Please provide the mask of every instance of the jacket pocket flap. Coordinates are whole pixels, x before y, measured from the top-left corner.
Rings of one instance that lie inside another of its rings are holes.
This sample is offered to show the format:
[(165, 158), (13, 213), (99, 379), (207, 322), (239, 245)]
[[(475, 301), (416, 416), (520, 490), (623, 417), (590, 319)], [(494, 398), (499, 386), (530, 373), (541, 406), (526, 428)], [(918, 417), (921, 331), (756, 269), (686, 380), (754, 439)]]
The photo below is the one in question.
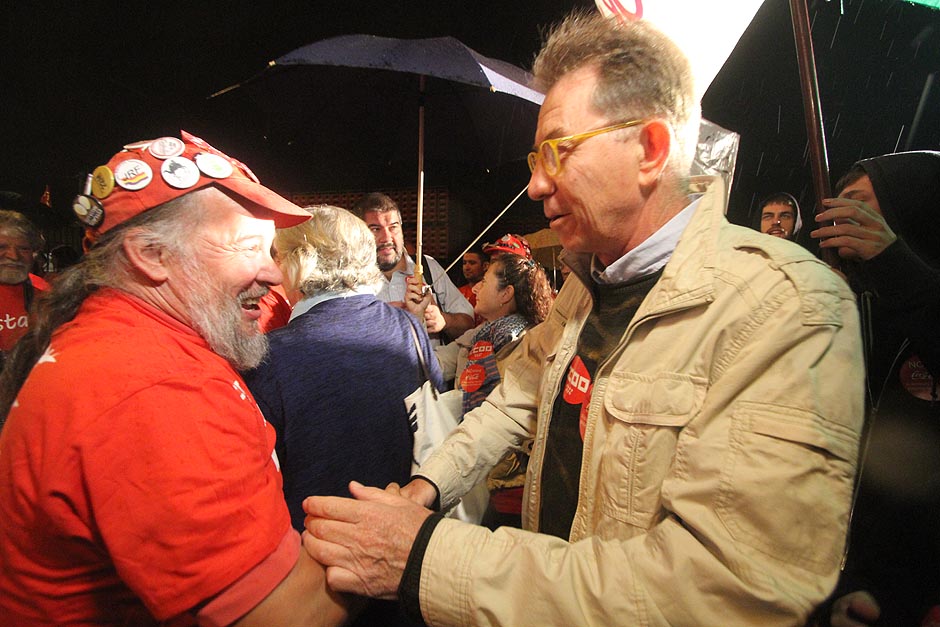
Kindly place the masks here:
[(825, 419), (811, 412), (791, 407), (769, 405), (743, 401), (735, 411), (736, 415), (747, 422), (752, 432), (824, 450), (843, 460), (852, 461), (856, 460), (858, 443), (852, 433)]
[(623, 422), (630, 423), (680, 427), (686, 425), (698, 411), (704, 398), (706, 380), (679, 373), (662, 372), (653, 375), (625, 372), (616, 372), (611, 375), (604, 400), (605, 408), (610, 415)]

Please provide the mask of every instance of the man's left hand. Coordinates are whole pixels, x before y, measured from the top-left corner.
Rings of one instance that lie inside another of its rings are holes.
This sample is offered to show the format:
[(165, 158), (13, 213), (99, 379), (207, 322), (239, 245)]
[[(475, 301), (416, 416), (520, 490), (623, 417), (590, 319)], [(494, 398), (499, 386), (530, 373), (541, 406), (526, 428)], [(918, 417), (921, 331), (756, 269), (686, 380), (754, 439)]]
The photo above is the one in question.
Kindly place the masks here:
[(384, 490), (364, 486), (356, 482), (351, 482), (349, 488), (356, 500), (338, 497), (307, 497), (303, 505), (306, 514), (303, 544), (310, 555), (326, 567), (327, 583), (334, 590), (384, 599), (395, 599), (402, 575), (414, 541), (423, 523), (433, 512), (400, 495), (399, 485), (391, 484)]

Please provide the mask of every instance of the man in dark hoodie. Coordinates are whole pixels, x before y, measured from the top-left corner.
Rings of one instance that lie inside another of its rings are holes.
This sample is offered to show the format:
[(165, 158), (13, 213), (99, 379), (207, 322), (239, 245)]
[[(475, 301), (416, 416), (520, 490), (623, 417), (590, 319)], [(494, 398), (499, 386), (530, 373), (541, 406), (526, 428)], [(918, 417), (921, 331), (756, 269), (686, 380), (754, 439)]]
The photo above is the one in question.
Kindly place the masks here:
[(844, 270), (859, 298), (866, 353), (870, 415), (861, 475), (845, 571), (833, 596), (832, 625), (940, 625), (940, 458), (940, 331), (940, 220), (940, 152), (923, 151), (891, 154), (857, 162), (836, 185), (838, 198), (825, 199), (815, 221), (826, 224), (809, 234), (820, 241), (820, 248), (834, 248), (845, 261)]

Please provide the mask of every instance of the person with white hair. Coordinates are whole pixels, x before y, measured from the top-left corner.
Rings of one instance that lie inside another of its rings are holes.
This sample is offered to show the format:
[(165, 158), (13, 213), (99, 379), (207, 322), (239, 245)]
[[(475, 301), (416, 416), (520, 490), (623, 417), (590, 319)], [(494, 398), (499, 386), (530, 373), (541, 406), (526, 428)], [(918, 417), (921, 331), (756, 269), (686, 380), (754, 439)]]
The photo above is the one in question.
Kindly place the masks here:
[(36, 256), (43, 249), (44, 239), (41, 233), (32, 222), (21, 213), (9, 208), (15, 206), (6, 193), (0, 200), (0, 368), (6, 355), (28, 330), (31, 305), (38, 293), (49, 288), (45, 280), (31, 272)]
[(0, 520), (0, 613), (4, 627), (63, 625), (338, 625), (348, 617), (348, 599), (326, 588), (324, 568), (303, 551), (283, 500), (273, 434), (238, 371), (259, 364), (268, 345), (258, 326), (260, 298), (283, 278), (270, 253), (276, 226), (287, 227), (310, 218), (305, 211), (259, 183), (246, 166), (185, 131), (180, 136), (132, 142), (95, 170), (89, 192), (76, 197), (72, 209), (85, 226), (90, 248), (81, 261), (65, 270), (35, 304), (35, 323), (13, 349), (0, 382)]

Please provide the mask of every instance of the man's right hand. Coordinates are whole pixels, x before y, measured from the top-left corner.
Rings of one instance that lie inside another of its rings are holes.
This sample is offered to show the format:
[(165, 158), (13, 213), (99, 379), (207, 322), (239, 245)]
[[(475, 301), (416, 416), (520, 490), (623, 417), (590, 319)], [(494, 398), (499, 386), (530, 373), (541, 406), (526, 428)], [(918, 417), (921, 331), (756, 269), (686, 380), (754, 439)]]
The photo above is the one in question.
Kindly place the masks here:
[(814, 216), (816, 221), (825, 225), (810, 232), (810, 236), (819, 240), (820, 248), (834, 248), (841, 258), (867, 261), (878, 255), (898, 239), (881, 215), (865, 202), (854, 199), (838, 197), (824, 199), (822, 203), (825, 209)]
[(363, 486), (356, 482), (351, 482), (349, 488), (354, 499), (338, 497), (308, 497), (303, 504), (306, 514), (303, 544), (310, 556), (325, 566), (328, 586), (333, 590), (384, 599), (395, 599), (412, 546), (424, 521), (432, 512), (401, 496), (393, 483), (385, 490)]
[(417, 281), (412, 275), (406, 278), (406, 289), (405, 300), (401, 304), (402, 308), (410, 312), (420, 321), (424, 322), (427, 310), (432, 301), (431, 291), (422, 284)]

